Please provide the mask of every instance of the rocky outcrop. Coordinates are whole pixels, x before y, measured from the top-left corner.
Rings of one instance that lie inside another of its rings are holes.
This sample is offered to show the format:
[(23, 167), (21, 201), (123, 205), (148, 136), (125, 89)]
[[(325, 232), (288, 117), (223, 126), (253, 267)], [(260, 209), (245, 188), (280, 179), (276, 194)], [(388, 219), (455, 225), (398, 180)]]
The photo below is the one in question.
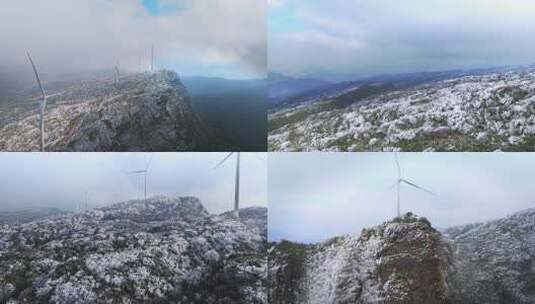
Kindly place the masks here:
[(482, 303), (497, 304), (514, 303), (522, 304), (535, 303), (535, 209), (529, 209), (498, 220), (449, 228), (444, 231), (444, 235), (433, 229), (427, 220), (409, 214), (364, 231), (358, 236), (337, 237), (319, 244), (307, 245), (284, 241), (274, 244), (269, 251), (269, 295), (272, 303), (437, 303), (470, 304)]
[[(200, 119), (190, 105), (188, 93), (175, 72), (165, 70), (154, 73), (147, 73), (125, 76), (117, 83), (107, 80), (91, 81), (67, 88), (57, 89), (48, 92), (48, 104), (45, 118), (47, 151), (191, 151), (217, 149), (217, 138), (213, 133)], [(0, 151), (37, 151), (39, 147), (39, 118), (35, 109), (24, 114), (16, 114), (21, 117), (16, 120), (0, 119), (0, 121), (11, 121), (6, 125), (0, 127)]]
[(372, 228), (363, 230), (360, 236), (350, 236), (340, 237), (315, 245), (303, 245), (281, 242), (270, 249), (270, 297), (271, 303), (401, 303), (452, 303), (451, 295), (446, 283), (450, 250), (442, 241), (440, 233), (433, 229), (427, 220), (409, 214)]
[[(258, 229), (261, 233), (264, 238), (267, 239), (267, 232), (268, 226), (267, 221), (268, 215), (267, 208), (263, 207), (248, 207), (246, 208), (242, 208), (238, 210), (238, 215), (240, 219), (245, 223), (252, 225)], [(222, 216), (227, 217), (236, 217), (235, 211), (230, 211), (222, 214)]]
[(3, 226), (0, 232), (0, 302), (13, 301), (20, 303), (236, 303), (267, 303), (266, 286), (266, 241), (259, 229), (239, 219), (209, 214), (198, 199), (190, 197), (176, 198), (154, 197), (146, 200), (136, 200), (122, 203), (72, 216), (46, 219), (25, 224)]

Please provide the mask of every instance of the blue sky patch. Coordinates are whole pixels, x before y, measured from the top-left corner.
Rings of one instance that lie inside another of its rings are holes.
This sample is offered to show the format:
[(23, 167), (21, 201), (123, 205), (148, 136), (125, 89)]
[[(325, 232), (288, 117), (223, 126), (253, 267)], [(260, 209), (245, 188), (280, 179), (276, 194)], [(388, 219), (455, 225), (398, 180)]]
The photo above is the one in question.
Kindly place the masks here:
[(141, 3), (148, 12), (153, 16), (164, 15), (171, 13), (179, 9), (180, 8), (178, 3), (176, 4), (163, 3), (162, 1), (158, 0), (140, 0)]

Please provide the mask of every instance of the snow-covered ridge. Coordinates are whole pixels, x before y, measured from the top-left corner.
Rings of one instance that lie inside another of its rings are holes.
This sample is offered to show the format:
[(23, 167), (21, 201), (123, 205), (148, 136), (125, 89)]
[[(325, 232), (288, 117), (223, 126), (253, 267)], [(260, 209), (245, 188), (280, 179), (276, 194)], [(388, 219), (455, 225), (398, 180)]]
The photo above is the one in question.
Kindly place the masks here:
[(6, 225), (0, 231), (0, 301), (71, 303), (261, 303), (267, 303), (265, 286), (267, 261), (265, 247), (266, 241), (259, 228), (241, 219), (208, 214), (198, 199), (190, 197), (173, 198), (158, 196), (147, 199), (124, 202), (72, 216), (49, 218), (20, 225)]
[[(191, 107), (188, 93), (175, 72), (165, 70), (152, 73), (145, 73), (122, 76), (118, 84), (108, 78), (86, 82), (64, 88), (59, 88), (48, 91), (47, 107), (45, 115), (46, 147), (47, 151), (187, 151), (201, 149), (212, 141), (212, 130), (208, 129)], [(36, 101), (22, 101), (11, 106), (0, 109), (0, 151), (37, 151), (39, 147), (39, 128), (38, 105)]]
[(346, 107), (336, 107), (336, 99), (327, 99), (291, 109), (284, 109), (269, 115), (270, 124), (276, 127), (269, 132), (269, 143), (271, 151), (390, 151), (394, 150), (413, 151), (458, 151), (535, 150), (535, 68), (526, 68), (521, 70), (505, 71), (486, 75), (466, 76), (424, 85), (414, 88), (375, 94)]

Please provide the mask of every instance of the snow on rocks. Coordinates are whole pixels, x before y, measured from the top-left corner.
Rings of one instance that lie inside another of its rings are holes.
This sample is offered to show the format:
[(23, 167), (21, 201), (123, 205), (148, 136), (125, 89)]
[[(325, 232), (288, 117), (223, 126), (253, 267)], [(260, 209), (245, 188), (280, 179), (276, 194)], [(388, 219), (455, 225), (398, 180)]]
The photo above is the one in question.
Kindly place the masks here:
[(266, 241), (260, 228), (245, 219), (223, 217), (209, 214), (197, 198), (189, 197), (173, 198), (158, 196), (143, 200), (133, 200), (76, 215), (42, 219), (22, 225), (4, 225), (0, 233), (0, 300), (61, 303), (144, 303), (159, 302), (202, 303), (268, 303), (265, 288), (267, 262), (265, 254)]
[(339, 237), (314, 245), (302, 245), (285, 242), (276, 244), (270, 254), (270, 270), (272, 303), (287, 303), (281, 296), (293, 296), (293, 303), (420, 303), (450, 303), (450, 296), (445, 281), (444, 266), (440, 257), (446, 254), (447, 248), (442, 244), (439, 233), (433, 229), (427, 220), (409, 214), (372, 228), (363, 230), (360, 236), (349, 236)]
[(393, 147), (406, 151), (423, 151), (431, 148), (435, 151), (493, 151), (498, 149), (505, 150), (535, 150), (534, 138), (535, 122), (535, 68), (526, 68), (525, 70), (509, 71), (477, 76), (467, 76), (397, 91), (386, 92), (369, 97), (365, 100), (346, 107), (324, 106), (329, 103), (335, 104), (337, 99), (331, 99), (287, 109), (283, 109), (269, 114), (270, 125), (277, 121), (285, 121), (269, 131), (269, 145), (271, 151), (384, 151)]

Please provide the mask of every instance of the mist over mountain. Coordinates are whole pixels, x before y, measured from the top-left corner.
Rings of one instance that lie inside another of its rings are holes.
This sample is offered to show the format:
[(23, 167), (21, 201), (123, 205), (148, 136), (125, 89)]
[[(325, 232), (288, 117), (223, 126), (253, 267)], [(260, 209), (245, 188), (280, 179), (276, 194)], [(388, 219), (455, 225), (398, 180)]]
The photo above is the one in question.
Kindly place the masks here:
[(241, 151), (267, 151), (267, 122), (266, 81), (262, 79), (242, 80), (233, 80), (227, 79), (189, 76), (181, 78), (191, 97), (192, 107), (207, 124), (221, 131), (221, 134), (229, 144)]

